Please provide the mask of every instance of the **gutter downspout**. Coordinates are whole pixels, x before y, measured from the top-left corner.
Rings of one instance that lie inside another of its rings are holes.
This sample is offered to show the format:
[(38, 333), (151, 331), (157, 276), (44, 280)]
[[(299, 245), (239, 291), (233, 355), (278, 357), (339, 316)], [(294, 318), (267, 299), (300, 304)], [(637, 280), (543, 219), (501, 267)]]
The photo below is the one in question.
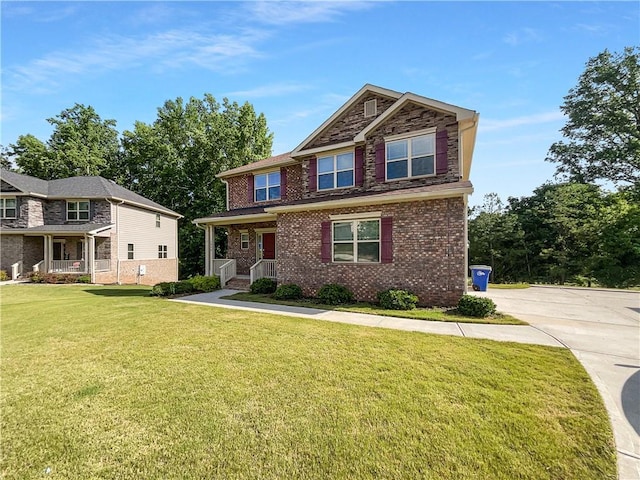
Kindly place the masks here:
[(122, 200), (118, 203), (112, 203), (108, 198), (104, 199), (111, 205), (115, 206), (116, 223), (115, 221), (116, 229), (116, 236), (118, 245), (116, 263), (116, 267), (117, 275), (116, 282), (119, 286), (121, 284), (120, 279), (120, 274), (121, 270), (120, 265), (120, 242), (119, 219), (119, 211), (118, 207), (126, 202)]

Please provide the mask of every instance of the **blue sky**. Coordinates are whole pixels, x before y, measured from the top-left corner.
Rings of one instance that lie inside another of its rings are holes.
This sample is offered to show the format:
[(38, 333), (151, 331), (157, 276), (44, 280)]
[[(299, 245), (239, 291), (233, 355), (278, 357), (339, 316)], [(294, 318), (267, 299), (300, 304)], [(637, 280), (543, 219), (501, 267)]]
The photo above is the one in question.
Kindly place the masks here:
[(480, 124), (471, 176), (475, 191), (469, 203), (480, 204), (485, 193), (496, 192), (502, 197), (531, 195), (532, 190), (553, 177), (554, 166), (543, 161), (550, 145), (561, 138), (559, 131), (565, 122), (559, 108), (570, 88), (574, 87), (588, 59), (607, 49), (620, 53), (625, 46), (640, 45), (640, 2), (218, 2), (1, 2), (2, 26), (1, 144), (8, 145), (28, 132), (46, 142), (52, 131), (47, 119), (78, 103), (92, 106), (103, 119), (116, 119), (119, 132), (133, 129), (134, 121), (154, 122), (158, 108), (168, 99), (198, 97), (210, 92), (216, 99), (252, 103), (258, 113), (264, 113), (274, 137), (273, 154), (291, 151), (367, 82), (402, 92), (408, 91), (480, 112)]

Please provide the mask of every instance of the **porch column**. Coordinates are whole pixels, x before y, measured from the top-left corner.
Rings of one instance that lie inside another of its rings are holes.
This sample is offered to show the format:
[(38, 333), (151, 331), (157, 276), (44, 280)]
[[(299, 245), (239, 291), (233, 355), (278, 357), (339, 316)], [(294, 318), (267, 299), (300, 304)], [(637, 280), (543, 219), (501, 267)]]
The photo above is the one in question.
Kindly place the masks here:
[(206, 277), (211, 275), (211, 264), (209, 244), (210, 242), (210, 229), (208, 225), (205, 228), (205, 273)]
[(86, 273), (90, 272), (90, 263), (89, 265), (90, 260), (88, 254), (88, 243), (89, 245), (88, 236), (84, 234), (83, 239), (83, 246), (82, 250), (84, 258), (80, 259), (84, 261), (84, 273)]
[(51, 271), (52, 265), (51, 265), (53, 253), (53, 235), (44, 235), (44, 273), (48, 273)]
[(211, 240), (210, 244), (211, 252), (210, 250), (211, 265), (212, 275), (213, 273), (214, 268), (215, 252), (215, 226), (211, 224), (210, 229), (211, 229), (210, 236)]
[(95, 264), (94, 260), (95, 256), (95, 236), (89, 236), (88, 248), (87, 255), (87, 260), (89, 268), (89, 272), (91, 279), (91, 283), (95, 283)]

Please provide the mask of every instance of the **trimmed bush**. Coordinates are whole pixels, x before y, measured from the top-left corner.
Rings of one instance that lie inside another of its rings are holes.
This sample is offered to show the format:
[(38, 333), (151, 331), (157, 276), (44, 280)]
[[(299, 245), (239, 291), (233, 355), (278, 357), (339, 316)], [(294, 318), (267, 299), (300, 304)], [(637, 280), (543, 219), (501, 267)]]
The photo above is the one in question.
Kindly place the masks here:
[(9, 279), (9, 277), (6, 271), (4, 270), (0, 270), (0, 281), (8, 281)]
[(464, 294), (459, 300), (457, 308), (460, 314), (475, 317), (483, 318), (493, 314), (496, 312), (496, 304), (489, 298)]
[(273, 295), (273, 298), (280, 300), (296, 300), (302, 298), (302, 291), (301, 287), (296, 284), (284, 284), (279, 286), (278, 286), (276, 290)]
[(78, 277), (77, 276), (76, 282), (78, 283), (82, 283), (87, 284), (91, 283), (91, 276), (89, 275), (82, 275)]
[(324, 284), (317, 293), (317, 299), (322, 303), (331, 305), (335, 305), (351, 303), (353, 302), (354, 296), (352, 292), (345, 286), (338, 284)]
[(206, 276), (198, 275), (186, 280), (193, 286), (193, 290), (199, 292), (211, 292), (220, 289), (220, 281), (218, 276)]
[(156, 285), (152, 287), (151, 296), (162, 296), (181, 295), (191, 293), (194, 291), (194, 287), (190, 282), (185, 280), (186, 281), (170, 282), (163, 282)]
[(257, 280), (250, 285), (250, 289), (251, 293), (258, 294), (271, 294), (275, 292), (277, 284), (274, 280), (266, 277), (264, 277)]
[(396, 310), (410, 310), (415, 309), (418, 300), (417, 296), (405, 290), (397, 289), (390, 289), (380, 292), (378, 292), (377, 297), (381, 307), (385, 309)]

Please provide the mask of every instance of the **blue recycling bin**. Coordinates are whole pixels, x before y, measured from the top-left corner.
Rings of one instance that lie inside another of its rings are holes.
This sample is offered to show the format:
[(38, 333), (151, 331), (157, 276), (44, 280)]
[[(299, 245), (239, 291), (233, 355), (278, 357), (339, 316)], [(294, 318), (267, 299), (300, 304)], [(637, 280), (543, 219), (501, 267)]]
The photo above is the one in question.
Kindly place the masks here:
[(470, 266), (472, 277), (472, 289), (475, 291), (487, 291), (489, 279), (490, 274), (492, 270), (491, 266), (481, 265), (472, 265)]

